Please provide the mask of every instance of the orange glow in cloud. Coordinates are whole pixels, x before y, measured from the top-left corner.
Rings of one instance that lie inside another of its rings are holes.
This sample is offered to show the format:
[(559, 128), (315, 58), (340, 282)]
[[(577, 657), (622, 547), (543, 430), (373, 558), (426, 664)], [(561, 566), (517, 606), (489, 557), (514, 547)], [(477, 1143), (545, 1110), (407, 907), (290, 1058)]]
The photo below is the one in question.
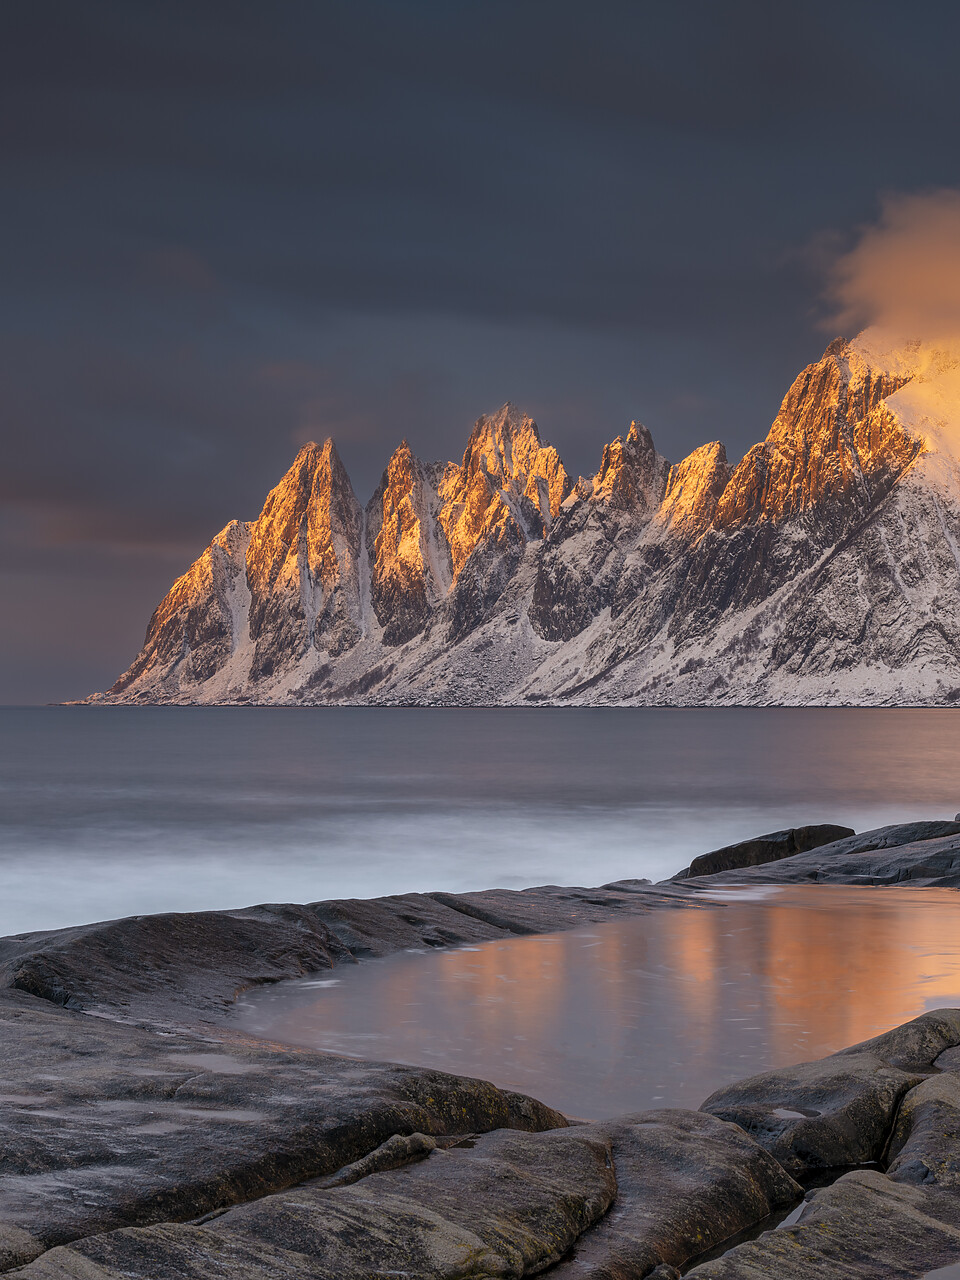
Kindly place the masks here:
[(960, 336), (960, 190), (943, 189), (921, 194), (893, 194), (883, 199), (881, 217), (875, 225), (864, 228), (857, 245), (834, 262), (827, 294), (836, 307), (831, 323), (849, 332), (872, 324), (903, 337), (936, 341)]

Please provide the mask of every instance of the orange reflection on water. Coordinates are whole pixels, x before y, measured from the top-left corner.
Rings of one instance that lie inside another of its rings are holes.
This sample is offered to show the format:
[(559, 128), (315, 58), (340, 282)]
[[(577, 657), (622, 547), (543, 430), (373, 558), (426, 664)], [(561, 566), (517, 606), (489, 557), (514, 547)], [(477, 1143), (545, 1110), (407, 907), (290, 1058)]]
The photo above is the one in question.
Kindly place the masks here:
[(339, 971), (320, 989), (285, 983), (251, 997), (241, 1019), (246, 1030), (278, 1040), (367, 1057), (421, 1064), (486, 1078), (533, 1094), (574, 1114), (589, 1117), (667, 1105), (695, 1106), (721, 1084), (763, 1069), (823, 1055), (871, 1036), (938, 1005), (960, 1005), (960, 897), (954, 890), (792, 886), (781, 889), (718, 892), (699, 909), (668, 909), (575, 932), (525, 937), (449, 951), (405, 954)]

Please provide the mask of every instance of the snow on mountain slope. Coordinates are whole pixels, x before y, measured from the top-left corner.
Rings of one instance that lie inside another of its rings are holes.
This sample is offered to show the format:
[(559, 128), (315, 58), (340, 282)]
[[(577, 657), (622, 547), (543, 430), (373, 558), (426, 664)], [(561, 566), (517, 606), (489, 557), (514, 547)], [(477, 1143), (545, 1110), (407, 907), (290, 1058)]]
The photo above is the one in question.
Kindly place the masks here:
[(671, 468), (640, 423), (604, 449), (597, 475), (574, 483), (531, 419), (509, 405), (477, 422), (460, 463), (424, 464), (404, 442), (392, 456), (375, 495), (363, 513), (332, 443), (304, 448), (253, 524), (231, 524), (173, 587), (153, 617), (142, 654), (100, 701), (197, 702), (544, 704), (949, 704), (960, 698), (960, 351), (947, 344), (898, 343), (871, 329), (849, 343), (838, 339), (792, 385), (767, 436), (732, 469), (719, 442), (704, 446)]

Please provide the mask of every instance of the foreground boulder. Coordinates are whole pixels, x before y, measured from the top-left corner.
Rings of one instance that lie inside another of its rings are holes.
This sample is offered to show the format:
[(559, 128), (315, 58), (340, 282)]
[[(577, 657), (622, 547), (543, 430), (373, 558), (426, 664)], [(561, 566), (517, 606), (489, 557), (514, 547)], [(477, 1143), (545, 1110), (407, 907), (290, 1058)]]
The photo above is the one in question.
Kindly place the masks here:
[[(355, 1280), (394, 1275), (449, 1280), (553, 1274), (560, 1280), (677, 1280), (680, 1266), (705, 1279), (920, 1277), (931, 1268), (960, 1260), (960, 1010), (939, 1010), (819, 1061), (764, 1074), (720, 1090), (697, 1112), (664, 1109), (581, 1126), (529, 1097), (444, 1073), (295, 1050), (244, 1037), (220, 1024), (238, 990), (405, 948), (474, 943), (589, 924), (672, 905), (717, 910), (698, 889), (815, 862), (817, 879), (855, 880), (864, 858), (883, 859), (884, 874), (948, 875), (952, 857), (960, 861), (960, 824), (931, 823), (885, 828), (775, 862), (661, 887), (630, 880), (596, 889), (556, 888), (464, 894), (430, 894), (145, 917), (0, 940), (0, 1268), (34, 1280)], [(879, 1165), (848, 1174), (801, 1204), (799, 1180), (838, 1166)], [(792, 1225), (733, 1246), (796, 1204), (801, 1215)]]
[[(312, 1076), (316, 1098), (329, 1114), (313, 1136), (341, 1165), (325, 1176), (304, 1178), (288, 1168), (286, 1183), (258, 1191), (222, 1181), (219, 1205), (186, 1221), (185, 1201), (141, 1225), (88, 1232), (50, 1248), (4, 1203), (6, 1263), (26, 1280), (362, 1280), (393, 1275), (435, 1280), (516, 1279), (548, 1272), (559, 1280), (677, 1280), (681, 1266), (696, 1280), (916, 1280), (931, 1269), (960, 1261), (960, 1203), (953, 1180), (958, 1154), (942, 1119), (956, 1119), (960, 1010), (940, 1010), (816, 1063), (768, 1074), (724, 1091), (732, 1102), (794, 1125), (788, 1132), (757, 1124), (754, 1134), (707, 1111), (660, 1110), (572, 1128), (539, 1104), (471, 1082), (398, 1068), (316, 1062), (322, 1055), (275, 1055), (274, 1094), (246, 1093), (266, 1111), (285, 1101)], [(192, 1066), (198, 1074), (172, 1089), (174, 1105), (189, 1085), (201, 1092), (190, 1110), (222, 1115), (263, 1068), (263, 1046), (208, 1045), (204, 1052), (168, 1034), (152, 1070)], [(67, 1155), (55, 1176), (67, 1187), (46, 1213), (61, 1218), (73, 1199), (121, 1202), (122, 1179), (109, 1177), (102, 1157), (71, 1191)], [(809, 1171), (836, 1155), (881, 1160), (886, 1147), (893, 1154), (888, 1175), (876, 1169), (854, 1171), (807, 1197), (786, 1169)], [(462, 1128), (477, 1116), (488, 1122), (481, 1099), (519, 1127), (484, 1133)], [(736, 1240), (798, 1204), (797, 1221), (738, 1245)], [(208, 1134), (192, 1141), (197, 1176), (218, 1149)], [(148, 1101), (121, 1108), (135, 1138), (142, 1106), (160, 1109), (155, 1080)], [(149, 1032), (97, 1022), (93, 1026), (137, 1045)], [(403, 1123), (375, 1147), (370, 1142), (379, 1117)], [(354, 1109), (354, 1128), (337, 1124), (336, 1108), (346, 1098)], [(82, 1015), (51, 1009), (59, 1036)], [(819, 1116), (788, 1111), (809, 1101), (812, 1089), (823, 1108)], [(171, 1150), (163, 1120), (142, 1130)], [(129, 1049), (122, 1074), (127, 1081), (144, 1067)], [(731, 1248), (698, 1266), (697, 1258), (727, 1242)], [(64, 1074), (38, 1071), (36, 1081)], [(22, 1013), (35, 1002), (21, 995)], [(218, 1070), (230, 1083), (210, 1079)]]
[(335, 1171), (366, 1156), (394, 1135), (446, 1135), (509, 1128), (545, 1130), (566, 1126), (563, 1116), (530, 1098), (498, 1089), (489, 1083), (416, 1068), (364, 1062), (250, 1042), (153, 1032), (59, 1008), (23, 993), (10, 992), (0, 1002), (0, 1269), (28, 1260), (52, 1246), (117, 1227), (191, 1218)]
[(928, 1078), (907, 1093), (901, 1104), (887, 1150), (887, 1173), (896, 1181), (956, 1190), (960, 1185), (960, 1074), (945, 1072)]
[(855, 1171), (814, 1194), (796, 1223), (735, 1247), (720, 1258), (694, 1267), (686, 1273), (690, 1280), (919, 1280), (933, 1269), (960, 1262), (960, 1201), (956, 1196), (897, 1184), (877, 1171)]
[(540, 1271), (558, 1260), (608, 1209), (618, 1189), (608, 1140), (579, 1128), (549, 1134), (523, 1135), (501, 1132), (464, 1142), (460, 1148), (433, 1151), (428, 1159), (405, 1169), (373, 1174), (351, 1187), (328, 1189), (309, 1184), (232, 1209), (208, 1222), (118, 1231), (56, 1249), (19, 1273), (27, 1280), (51, 1280), (71, 1275), (90, 1280), (205, 1280), (216, 1275), (248, 1280), (282, 1276), (287, 1280), (367, 1280), (372, 1276), (414, 1276), (423, 1280), (460, 1280), (483, 1276), (519, 1277)]
[(944, 1051), (960, 1042), (960, 1011), (942, 1010), (924, 1015), (888, 1033), (819, 1060), (766, 1072), (716, 1091), (701, 1107), (708, 1113), (739, 1125), (796, 1178), (817, 1170), (875, 1163), (882, 1159), (901, 1099), (934, 1068), (934, 1062)]
[(694, 858), (688, 868), (673, 877), (676, 882), (691, 877), (710, 875), (723, 871), (764, 864), (790, 857), (855, 835), (853, 829), (831, 823), (786, 829), (730, 845)]
[(308, 1183), (199, 1222), (111, 1232), (53, 1250), (19, 1273), (34, 1280), (81, 1275), (86, 1280), (169, 1280), (220, 1275), (250, 1280), (280, 1273), (288, 1280), (361, 1280), (373, 1275), (405, 1275), (441, 1280), (483, 1276), (522, 1277), (558, 1263), (552, 1275), (611, 1280), (646, 1275), (666, 1261), (681, 1262), (803, 1195), (775, 1161), (735, 1127), (696, 1113), (666, 1110), (548, 1133), (498, 1133), (465, 1139), (449, 1149), (421, 1142), (404, 1150), (419, 1161), (387, 1172), (377, 1171), (375, 1152), (365, 1177), (355, 1182), (355, 1168), (344, 1172), (351, 1185), (332, 1189), (329, 1181)]
[(802, 1198), (802, 1190), (767, 1153), (737, 1127), (700, 1113), (668, 1108), (591, 1126), (589, 1131), (604, 1135), (610, 1142), (617, 1178), (617, 1201), (601, 1223), (579, 1240), (571, 1256), (551, 1273), (561, 1280), (626, 1280), (645, 1275), (660, 1264), (679, 1265), (768, 1216), (772, 1211), (795, 1203)]

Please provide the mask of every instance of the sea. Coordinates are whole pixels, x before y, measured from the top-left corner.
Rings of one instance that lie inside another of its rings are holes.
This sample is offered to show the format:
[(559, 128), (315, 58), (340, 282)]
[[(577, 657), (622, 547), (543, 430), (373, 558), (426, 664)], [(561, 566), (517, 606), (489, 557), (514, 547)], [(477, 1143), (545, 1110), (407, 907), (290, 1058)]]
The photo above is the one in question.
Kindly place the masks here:
[(919, 817), (953, 817), (960, 808), (960, 709), (519, 709), (94, 707), (0, 708), (0, 934), (22, 933), (132, 914), (409, 892), (559, 884), (597, 885), (623, 878), (665, 879), (702, 852), (786, 826), (834, 821), (860, 830)]
[[(137, 914), (400, 893), (667, 878), (705, 850), (788, 826), (832, 821), (861, 831), (890, 822), (953, 816), (960, 808), (960, 709), (492, 709), (19, 707), (0, 709), (0, 936)], [(576, 931), (387, 957), (247, 992), (224, 1020), (244, 1034), (360, 1058), (403, 1062), (482, 1077), (531, 1094), (585, 1120), (662, 1106), (697, 1106), (712, 1089), (760, 1070), (829, 1053), (941, 1005), (960, 1006), (960, 892), (950, 889), (824, 886), (727, 888), (705, 896), (698, 907), (671, 908)]]

